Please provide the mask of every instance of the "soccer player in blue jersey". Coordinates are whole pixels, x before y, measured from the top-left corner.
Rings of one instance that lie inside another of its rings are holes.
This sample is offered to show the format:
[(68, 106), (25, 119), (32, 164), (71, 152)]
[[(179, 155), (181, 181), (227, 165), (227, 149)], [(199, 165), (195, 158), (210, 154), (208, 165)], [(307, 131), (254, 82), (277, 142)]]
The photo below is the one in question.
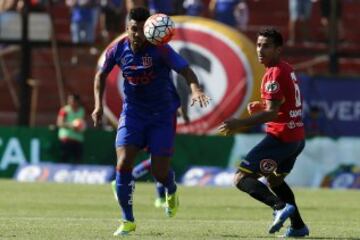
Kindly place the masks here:
[[(133, 178), (134, 179), (136, 180), (144, 176), (150, 172), (151, 170), (151, 157), (149, 157), (139, 163), (134, 167), (132, 172)], [(166, 207), (166, 190), (164, 186), (164, 185), (159, 182), (156, 182), (156, 193), (157, 195), (154, 202), (154, 206), (157, 208)], [(190, 120), (187, 111), (187, 107), (182, 104), (181, 103), (181, 107), (178, 108), (178, 116), (182, 117), (185, 124), (189, 124)], [(115, 199), (118, 200), (116, 189), (116, 180), (111, 181), (111, 186)]]
[(118, 201), (122, 211), (122, 221), (118, 229), (114, 232), (115, 236), (125, 235), (135, 230), (136, 226), (133, 214), (133, 204), (132, 197), (135, 184), (133, 178), (132, 173), (135, 157), (146, 146), (151, 155), (151, 160), (152, 173), (157, 181), (163, 184), (166, 189), (166, 205), (165, 212), (167, 216), (172, 217), (176, 214), (179, 204), (177, 188), (174, 178), (174, 172), (170, 170), (170, 161), (173, 151), (176, 122), (176, 112), (180, 104), (180, 100), (170, 76), (170, 71), (174, 70), (185, 78), (191, 90), (191, 105), (197, 103), (202, 107), (207, 107), (209, 99), (200, 88), (195, 74), (189, 67), (188, 63), (168, 45), (155, 46), (146, 41), (143, 31), (143, 25), (150, 14), (146, 8), (134, 8), (129, 11), (127, 29), (127, 37), (119, 41), (107, 51), (104, 64), (95, 75), (94, 82), (94, 92), (95, 106), (92, 116), (95, 126), (100, 125), (103, 114), (103, 107), (102, 100), (105, 88), (106, 78), (116, 64), (121, 68), (124, 79), (124, 98), (123, 109), (119, 121), (115, 143), (117, 156), (116, 177), (116, 182)]

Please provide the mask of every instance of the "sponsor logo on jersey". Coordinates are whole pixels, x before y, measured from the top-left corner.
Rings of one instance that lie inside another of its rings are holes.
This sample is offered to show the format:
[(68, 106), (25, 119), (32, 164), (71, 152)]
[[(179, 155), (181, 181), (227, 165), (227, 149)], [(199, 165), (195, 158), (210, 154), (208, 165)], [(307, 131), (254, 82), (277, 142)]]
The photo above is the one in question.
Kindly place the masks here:
[(291, 110), (289, 113), (290, 118), (295, 118), (303, 116), (302, 115), (302, 109), (297, 109), (299, 110)]
[(305, 124), (301, 121), (296, 122), (292, 121), (291, 121), (287, 123), (287, 125), (289, 129), (293, 129), (297, 127), (303, 127), (304, 125)]
[(129, 82), (130, 84), (135, 85), (144, 85), (148, 84), (154, 79), (154, 75), (153, 71), (149, 71), (151, 72), (143, 72), (141, 75), (137, 76), (126, 76), (126, 78)]
[(146, 56), (144, 57), (142, 57), (143, 66), (146, 68), (151, 67), (152, 65), (152, 57)]
[(268, 93), (275, 93), (279, 91), (280, 87), (279, 83), (275, 81), (270, 81), (266, 83), (265, 86), (265, 91)]

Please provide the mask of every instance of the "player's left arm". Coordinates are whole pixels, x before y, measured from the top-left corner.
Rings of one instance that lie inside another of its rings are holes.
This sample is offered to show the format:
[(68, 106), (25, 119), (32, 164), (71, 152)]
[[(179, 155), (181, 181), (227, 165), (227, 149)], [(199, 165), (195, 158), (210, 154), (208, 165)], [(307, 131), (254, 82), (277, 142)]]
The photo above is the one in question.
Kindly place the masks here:
[(194, 102), (199, 102), (201, 108), (202, 107), (206, 107), (209, 103), (210, 98), (207, 96), (205, 94), (201, 88), (199, 84), (198, 80), (193, 70), (188, 66), (180, 70), (178, 73), (185, 78), (191, 90), (192, 95), (191, 98), (191, 106), (192, 106), (196, 103)]
[(234, 118), (223, 122), (223, 123), (218, 129), (219, 133), (226, 135), (232, 134), (240, 130), (244, 127), (251, 126), (268, 122), (275, 120), (278, 116), (280, 108), (283, 102), (283, 100), (265, 100), (265, 106), (263, 110), (253, 114), (248, 117), (243, 119), (238, 119)]

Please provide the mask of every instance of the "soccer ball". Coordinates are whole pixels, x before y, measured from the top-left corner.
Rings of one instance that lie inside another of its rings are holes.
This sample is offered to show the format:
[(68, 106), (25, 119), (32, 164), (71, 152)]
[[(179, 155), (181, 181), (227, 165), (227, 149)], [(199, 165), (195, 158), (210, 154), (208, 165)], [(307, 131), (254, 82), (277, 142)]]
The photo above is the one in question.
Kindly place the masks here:
[(160, 14), (155, 14), (149, 17), (146, 21), (144, 25), (144, 34), (147, 40), (151, 43), (155, 45), (162, 45), (170, 41), (174, 33), (175, 28), (174, 23), (169, 16), (159, 13)]

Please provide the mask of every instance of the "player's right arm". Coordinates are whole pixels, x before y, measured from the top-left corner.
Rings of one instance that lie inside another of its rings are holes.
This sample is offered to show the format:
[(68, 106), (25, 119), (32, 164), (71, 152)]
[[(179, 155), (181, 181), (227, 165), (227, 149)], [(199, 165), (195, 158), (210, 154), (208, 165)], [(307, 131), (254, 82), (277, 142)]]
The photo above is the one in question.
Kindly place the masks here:
[(116, 64), (115, 59), (116, 45), (115, 45), (108, 50), (105, 57), (105, 61), (103, 65), (97, 72), (95, 75), (94, 80), (94, 89), (93, 87), (94, 95), (94, 109), (92, 113), (92, 117), (94, 124), (95, 128), (101, 124), (101, 120), (103, 115), (103, 103), (102, 101), (105, 88), (106, 84), (106, 80), (108, 75)]
[(61, 108), (58, 114), (56, 123), (57, 127), (62, 128), (72, 128), (73, 126), (72, 127), (71, 123), (66, 122), (66, 116), (67, 114), (64, 108)]
[(108, 75), (108, 73), (100, 70), (96, 73), (94, 80), (94, 109), (92, 113), (92, 117), (94, 124), (95, 127), (100, 125), (103, 114), (103, 104), (102, 100), (106, 84), (106, 79)]

